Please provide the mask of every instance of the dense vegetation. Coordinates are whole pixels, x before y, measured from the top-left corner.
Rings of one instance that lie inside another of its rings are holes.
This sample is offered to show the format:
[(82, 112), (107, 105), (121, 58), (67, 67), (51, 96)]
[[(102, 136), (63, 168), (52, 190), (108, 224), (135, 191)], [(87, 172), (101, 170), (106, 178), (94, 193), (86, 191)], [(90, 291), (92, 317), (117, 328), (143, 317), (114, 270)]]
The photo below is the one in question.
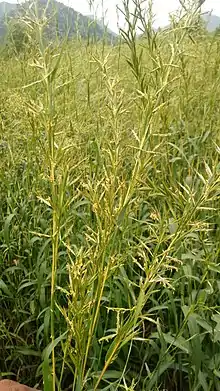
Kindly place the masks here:
[[(9, 377), (46, 390), (119, 390), (220, 391), (220, 217), (220, 165), (219, 161), (220, 147), (220, 42), (218, 36), (210, 37), (193, 28), (197, 7), (183, 10), (179, 22), (176, 17), (168, 30), (155, 33), (151, 25), (151, 9), (145, 19), (136, 0), (135, 13), (130, 13), (124, 4), (128, 27), (122, 34), (123, 40), (120, 45), (110, 46), (79, 39), (72, 42), (49, 43), (42, 38), (46, 20), (27, 20), (27, 38), (20, 52), (8, 46), (2, 48), (0, 59), (1, 94), (0, 101), (0, 376)], [(143, 35), (137, 39), (135, 31), (137, 23), (142, 26)]]

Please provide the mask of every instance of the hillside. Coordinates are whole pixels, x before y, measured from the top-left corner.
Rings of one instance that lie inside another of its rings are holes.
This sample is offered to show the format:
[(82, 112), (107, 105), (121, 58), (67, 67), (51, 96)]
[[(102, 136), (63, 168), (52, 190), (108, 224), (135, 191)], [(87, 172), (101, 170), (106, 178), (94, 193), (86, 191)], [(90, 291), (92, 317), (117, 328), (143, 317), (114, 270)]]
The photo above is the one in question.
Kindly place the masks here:
[(13, 4), (5, 2), (0, 2), (0, 18), (4, 17), (4, 15), (6, 15), (10, 13), (12, 11), (14, 11), (17, 7), (17, 5), (15, 4)]
[(202, 17), (206, 25), (208, 31), (211, 32), (215, 31), (220, 25), (220, 17), (218, 16), (207, 13), (208, 14), (204, 14)]
[(0, 37), (2, 37), (4, 35), (5, 31), (6, 30), (4, 21), (5, 17), (6, 16), (11, 14), (12, 13), (17, 9), (17, 6), (18, 5), (5, 2), (1, 2), (0, 5)]
[[(55, 0), (52, 0), (47, 8), (46, 14), (50, 21), (48, 26), (47, 33), (51, 39), (56, 34), (63, 38), (67, 33), (69, 37), (79, 34), (82, 38), (93, 37), (100, 40), (104, 35), (108, 41), (114, 41), (117, 35), (110, 30), (101, 26), (100, 23), (93, 20), (89, 17), (77, 12), (72, 8), (65, 5)], [(10, 19), (16, 18), (26, 15), (32, 7), (32, 2), (28, 1), (21, 5), (12, 4), (5, 2), (0, 3), (0, 36), (2, 36), (6, 33), (7, 29), (5, 21), (5, 16)], [(38, 6), (39, 14), (42, 14), (45, 9), (47, 4), (47, 0), (38, 0)]]

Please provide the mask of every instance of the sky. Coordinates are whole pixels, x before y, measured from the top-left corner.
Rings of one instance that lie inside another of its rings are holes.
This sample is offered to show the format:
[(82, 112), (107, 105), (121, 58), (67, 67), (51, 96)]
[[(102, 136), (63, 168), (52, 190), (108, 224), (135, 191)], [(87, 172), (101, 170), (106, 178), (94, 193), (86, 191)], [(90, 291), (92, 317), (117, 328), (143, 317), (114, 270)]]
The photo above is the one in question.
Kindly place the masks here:
[[(122, 0), (93, 0), (94, 5), (93, 9), (96, 11), (97, 17), (101, 17), (104, 9), (105, 19), (108, 23), (109, 28), (117, 32), (117, 26), (119, 21), (120, 27), (123, 23), (123, 18), (121, 17), (119, 18), (120, 13), (116, 13), (117, 6), (122, 7)], [(153, 11), (155, 15), (155, 27), (164, 26), (168, 23), (169, 19), (169, 13), (171, 13), (178, 9), (180, 5), (179, 0), (153, 0)], [(89, 14), (94, 13), (90, 11), (89, 0), (59, 0), (68, 5), (69, 5), (78, 11), (84, 14)], [(201, 11), (212, 11), (213, 9), (213, 14), (220, 16), (220, 0), (206, 0), (204, 5)], [(132, 4), (132, 0), (130, 1)]]
[[(116, 10), (118, 5), (120, 8), (122, 5), (122, 0), (92, 0), (94, 5), (91, 11), (89, 4), (90, 0), (57, 0), (63, 3), (70, 6), (80, 13), (87, 15), (91, 15), (95, 12), (96, 16), (99, 18), (105, 15), (105, 20), (107, 23), (109, 28), (116, 32), (117, 32), (118, 28), (118, 20), (121, 27), (123, 24), (123, 19)], [(169, 17), (168, 15), (177, 9), (180, 5), (179, 0), (153, 0), (153, 11), (155, 15), (155, 27), (164, 26), (168, 23)], [(206, 0), (204, 5), (201, 11), (213, 11), (213, 14), (220, 16), (220, 0)], [(17, 1), (15, 0), (4, 0), (6, 1), (14, 3)]]

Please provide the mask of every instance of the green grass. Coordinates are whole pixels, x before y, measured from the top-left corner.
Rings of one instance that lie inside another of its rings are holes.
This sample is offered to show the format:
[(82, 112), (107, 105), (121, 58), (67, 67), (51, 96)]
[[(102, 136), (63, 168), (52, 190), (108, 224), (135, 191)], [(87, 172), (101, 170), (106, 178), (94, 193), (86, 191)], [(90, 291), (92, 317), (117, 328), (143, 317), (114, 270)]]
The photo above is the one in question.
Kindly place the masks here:
[[(220, 184), (220, 123), (219, 110), (220, 78), (219, 39), (193, 29), (195, 8), (186, 13), (178, 23), (173, 21), (172, 29), (155, 34), (150, 21), (147, 25), (137, 5), (134, 19), (124, 3), (129, 30), (122, 32), (123, 41), (116, 46), (104, 46), (99, 42), (91, 44), (80, 40), (49, 45), (43, 39), (43, 22), (30, 23), (32, 41), (26, 41), (27, 49), (15, 54), (12, 47), (2, 50), (0, 58), (0, 267), (0, 376), (9, 377), (46, 390), (130, 390), (209, 391), (220, 390), (220, 276), (219, 246), (220, 234), (219, 206)], [(142, 39), (135, 36), (136, 16), (145, 31)]]

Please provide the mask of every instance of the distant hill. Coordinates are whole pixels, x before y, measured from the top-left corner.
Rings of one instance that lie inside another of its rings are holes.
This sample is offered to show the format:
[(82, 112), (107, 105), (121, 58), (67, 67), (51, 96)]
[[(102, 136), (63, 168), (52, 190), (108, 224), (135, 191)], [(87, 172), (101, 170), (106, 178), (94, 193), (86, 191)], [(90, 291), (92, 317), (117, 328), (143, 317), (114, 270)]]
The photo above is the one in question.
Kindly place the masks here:
[(210, 32), (214, 32), (216, 29), (216, 28), (220, 27), (220, 17), (209, 13), (205, 13), (207, 14), (202, 15), (203, 20), (204, 20), (208, 31)]
[[(216, 28), (220, 27), (220, 17), (212, 14), (208, 12), (201, 15), (201, 17), (202, 20), (205, 24), (205, 26), (208, 32), (211, 33), (215, 31), (216, 29)], [(162, 30), (162, 31), (168, 29), (169, 31), (170, 25), (168, 25), (162, 28), (160, 27), (155, 31), (163, 29)]]
[[(97, 39), (101, 39), (105, 36), (108, 41), (114, 42), (118, 35), (106, 28), (103, 28), (99, 21), (97, 22), (89, 17), (77, 12), (72, 8), (65, 5), (55, 0), (51, 0), (48, 7), (46, 8), (47, 4), (47, 0), (37, 0), (39, 15), (46, 9), (46, 14), (50, 21), (47, 29), (47, 33), (50, 38), (53, 38), (55, 34), (63, 38), (68, 33), (69, 37), (79, 34), (83, 38), (93, 37)], [(5, 19), (16, 19), (20, 16), (24, 16), (32, 5), (32, 1), (27, 1), (20, 5), (12, 4), (5, 2), (0, 3), (0, 36), (3, 36), (7, 30)]]
[(0, 2), (0, 18), (3, 18), (5, 14), (6, 15), (10, 13), (10, 12), (15, 10), (17, 8), (17, 4), (13, 4), (5, 2)]
[(0, 2), (0, 37), (4, 35), (5, 31), (5, 27), (4, 22), (5, 16), (9, 15), (12, 12), (17, 9), (17, 6), (18, 5), (5, 2)]

